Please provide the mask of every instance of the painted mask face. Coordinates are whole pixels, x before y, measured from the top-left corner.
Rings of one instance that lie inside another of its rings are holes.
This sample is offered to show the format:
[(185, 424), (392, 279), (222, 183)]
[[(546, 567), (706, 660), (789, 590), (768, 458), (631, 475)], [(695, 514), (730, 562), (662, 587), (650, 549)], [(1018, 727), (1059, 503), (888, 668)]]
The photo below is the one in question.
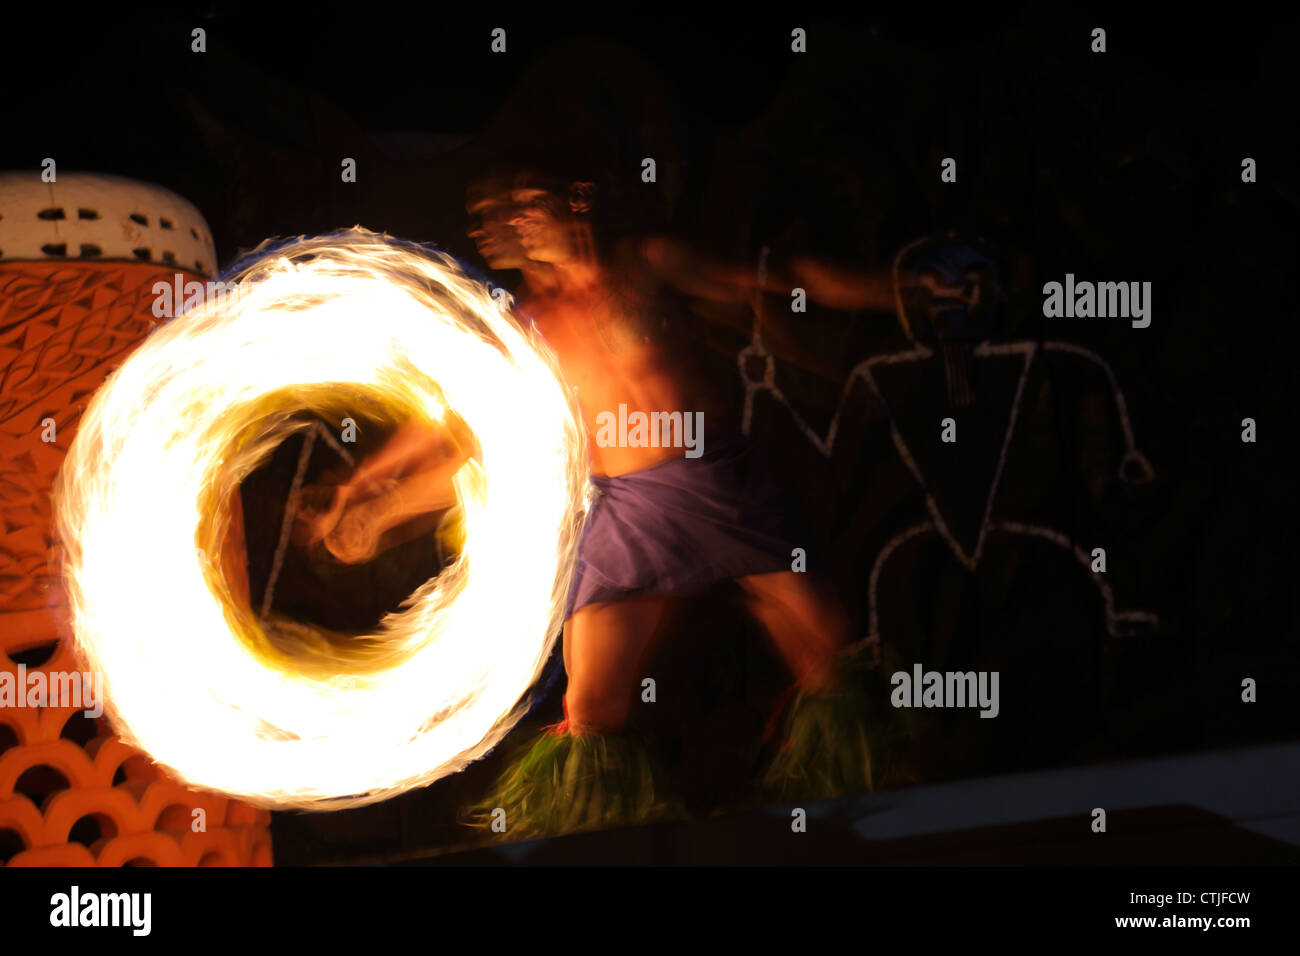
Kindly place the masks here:
[(918, 276), (922, 287), (909, 297), (907, 313), (917, 337), (943, 341), (976, 341), (994, 337), (998, 329), (1003, 296), (999, 275), (1001, 271), (999, 262), (978, 245), (950, 238), (923, 245), (902, 264)]

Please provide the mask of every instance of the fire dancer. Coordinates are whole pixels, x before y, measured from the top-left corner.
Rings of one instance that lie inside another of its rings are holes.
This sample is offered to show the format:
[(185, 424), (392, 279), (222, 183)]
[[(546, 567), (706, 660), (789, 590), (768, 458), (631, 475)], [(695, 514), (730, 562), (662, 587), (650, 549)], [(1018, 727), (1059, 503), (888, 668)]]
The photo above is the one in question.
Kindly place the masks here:
[[(544, 733), (479, 804), (472, 819), (485, 824), (500, 807), (511, 837), (655, 817), (672, 809), (636, 736), (627, 732), (649, 654), (662, 636), (678, 597), (734, 580), (796, 680), (783, 702), (788, 739), (764, 777), (770, 793), (824, 795), (870, 788), (870, 764), (857, 683), (847, 678), (849, 623), (840, 605), (815, 575), (792, 571), (792, 552), (807, 542), (780, 491), (739, 431), (724, 426), (720, 400), (671, 347), (670, 301), (657, 281), (670, 254), (681, 260), (681, 250), (634, 240), (612, 241), (600, 205), (604, 198), (593, 181), (573, 181), (532, 169), (516, 175), (509, 191), (500, 179), (472, 186), (466, 206), (476, 221), (470, 233), (490, 267), (523, 271), (516, 312), (536, 328), (556, 354), (566, 382), (572, 387), (589, 435), (592, 479), (598, 493), (585, 532), (562, 631), (567, 682), (564, 721)], [(598, 442), (602, 413), (703, 413), (703, 454), (688, 458), (672, 443)], [(316, 520), (314, 534), (346, 539), (357, 524), (373, 524), (355, 550), (336, 540), (331, 550), (343, 561), (362, 557), (402, 509), (387, 507), (382, 496), (353, 519), (345, 499)], [(365, 481), (401, 460), (401, 441), (381, 452)], [(445, 481), (450, 477), (436, 467), (418, 472), (420, 481)], [(429, 501), (446, 492), (430, 488)]]

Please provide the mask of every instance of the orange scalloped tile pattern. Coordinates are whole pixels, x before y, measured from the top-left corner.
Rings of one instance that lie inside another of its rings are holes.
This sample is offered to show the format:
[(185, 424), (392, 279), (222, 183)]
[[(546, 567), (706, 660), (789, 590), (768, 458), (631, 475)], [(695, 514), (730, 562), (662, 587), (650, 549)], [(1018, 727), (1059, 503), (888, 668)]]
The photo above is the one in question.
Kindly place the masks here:
[[(172, 280), (177, 271), (143, 263), (53, 261), (0, 264), (0, 671), (17, 676), (20, 661), (28, 674), (79, 671), (59, 582), (59, 549), (51, 528), (51, 489), (88, 398), (157, 322), (152, 313), (154, 283)], [(114, 735), (104, 719), (89, 719), (72, 707), (0, 706), (0, 865), (19, 866), (269, 866), (272, 862), (269, 813), (227, 798), (186, 788)], [(54, 419), (55, 441), (42, 441), (45, 419)]]

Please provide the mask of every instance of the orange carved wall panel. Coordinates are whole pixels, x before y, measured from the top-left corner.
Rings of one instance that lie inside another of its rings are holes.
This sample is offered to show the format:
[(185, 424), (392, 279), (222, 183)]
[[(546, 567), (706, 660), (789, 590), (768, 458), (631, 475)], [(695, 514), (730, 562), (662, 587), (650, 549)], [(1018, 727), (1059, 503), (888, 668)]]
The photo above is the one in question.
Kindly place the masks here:
[[(55, 478), (87, 402), (102, 382), (159, 321), (152, 314), (154, 283), (173, 281), (177, 267), (147, 263), (53, 260), (0, 262), (0, 673), (72, 671), (78, 670), (60, 577), (59, 546), (52, 533), (51, 494)], [(13, 865), (271, 865), (270, 814), (217, 795), (191, 790), (169, 778), (146, 757), (116, 737), (104, 719), (91, 720), (72, 708), (0, 706), (0, 861)], [(179, 269), (187, 280), (204, 278)]]

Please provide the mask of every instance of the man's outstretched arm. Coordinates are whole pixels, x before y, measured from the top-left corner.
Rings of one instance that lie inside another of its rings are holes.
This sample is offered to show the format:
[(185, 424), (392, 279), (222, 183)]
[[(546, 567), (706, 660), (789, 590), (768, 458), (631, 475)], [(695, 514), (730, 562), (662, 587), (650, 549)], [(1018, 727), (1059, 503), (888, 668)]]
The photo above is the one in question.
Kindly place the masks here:
[[(686, 295), (718, 302), (748, 302), (756, 292), (788, 293), (796, 287), (804, 289), (810, 300), (833, 309), (849, 311), (867, 310), (893, 312), (895, 308), (893, 276), (887, 271), (867, 272), (834, 265), (808, 256), (790, 258), (784, 269), (769, 265), (766, 277), (760, 281), (756, 268), (728, 263), (700, 254), (679, 241), (668, 237), (656, 236), (643, 241), (641, 249), (646, 260), (662, 280)], [(906, 272), (900, 279), (904, 284), (917, 281)]]
[(449, 457), (438, 465), (407, 477), (386, 493), (348, 508), (336, 525), (324, 538), (325, 547), (340, 561), (346, 563), (360, 563), (371, 559), (379, 552), (382, 539), (387, 531), (418, 517), (451, 508), (458, 500), (453, 479), (469, 458), (467, 453)]
[[(398, 508), (393, 493), (401, 489), (404, 512), (418, 514), (424, 503), (444, 500), (445, 491), (432, 496), (427, 490), (431, 481), (442, 481), (441, 475), (447, 471), (446, 487), (450, 487), (449, 478), (469, 456), (473, 438), (468, 431), (455, 425), (445, 428), (413, 419), (400, 426), (384, 445), (358, 464), (349, 479), (333, 489), (328, 508), (319, 512), (306, 505), (298, 513), (294, 541), (301, 545), (315, 544), (334, 532), (350, 513), (366, 514), (366, 524)], [(358, 518), (353, 516), (354, 533)], [(372, 507), (362, 513), (363, 505)]]

